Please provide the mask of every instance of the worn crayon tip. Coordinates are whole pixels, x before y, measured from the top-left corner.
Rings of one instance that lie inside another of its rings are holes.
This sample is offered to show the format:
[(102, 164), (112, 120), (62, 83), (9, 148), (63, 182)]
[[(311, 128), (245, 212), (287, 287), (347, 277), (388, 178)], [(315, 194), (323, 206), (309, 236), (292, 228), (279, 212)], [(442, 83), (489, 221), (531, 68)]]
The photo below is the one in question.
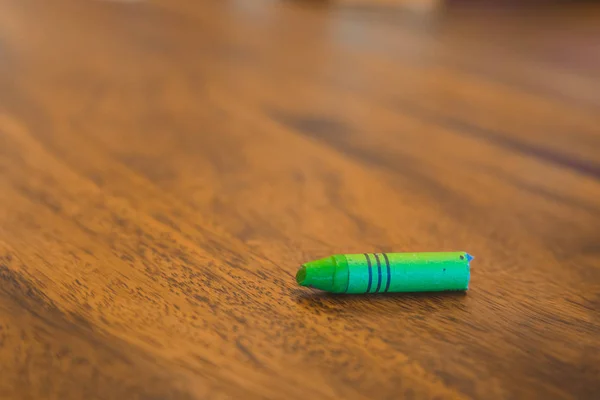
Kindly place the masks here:
[(474, 258), (473, 256), (467, 253), (466, 252), (466, 257), (468, 261), (469, 262), (473, 260)]
[(304, 286), (304, 283), (306, 279), (306, 267), (302, 266), (298, 271), (296, 275), (296, 280), (299, 285)]
[(333, 283), (333, 278), (335, 271), (335, 265), (330, 257), (323, 259), (309, 262), (301, 266), (296, 275), (296, 280), (298, 284), (302, 286), (311, 287), (323, 290), (331, 290)]

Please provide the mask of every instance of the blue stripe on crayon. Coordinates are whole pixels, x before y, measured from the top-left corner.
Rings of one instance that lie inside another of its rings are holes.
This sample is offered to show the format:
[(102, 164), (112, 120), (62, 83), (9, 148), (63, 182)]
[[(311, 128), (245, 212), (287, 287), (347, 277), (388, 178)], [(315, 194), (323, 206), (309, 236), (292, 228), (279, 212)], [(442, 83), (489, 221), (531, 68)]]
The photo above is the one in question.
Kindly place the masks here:
[(365, 293), (369, 293), (372, 285), (372, 276), (371, 261), (367, 253), (363, 253), (366, 258), (368, 266), (368, 285)]
[(379, 292), (381, 286), (382, 280), (382, 271), (380, 259), (376, 253), (374, 253), (375, 258), (377, 262), (378, 268), (378, 281), (375, 293)]
[(387, 258), (387, 254), (383, 253), (382, 254), (384, 259), (385, 257), (385, 264), (387, 268), (388, 279), (386, 283), (385, 284), (385, 288), (383, 291), (383, 293), (387, 293), (388, 290), (390, 290), (390, 283), (392, 280), (392, 271), (390, 267), (390, 260), (391, 259)]
[(387, 280), (384, 292), (388, 292), (390, 286), (391, 278), (391, 272), (390, 263), (388, 257), (386, 253), (382, 253), (383, 256), (385, 260), (387, 268)]

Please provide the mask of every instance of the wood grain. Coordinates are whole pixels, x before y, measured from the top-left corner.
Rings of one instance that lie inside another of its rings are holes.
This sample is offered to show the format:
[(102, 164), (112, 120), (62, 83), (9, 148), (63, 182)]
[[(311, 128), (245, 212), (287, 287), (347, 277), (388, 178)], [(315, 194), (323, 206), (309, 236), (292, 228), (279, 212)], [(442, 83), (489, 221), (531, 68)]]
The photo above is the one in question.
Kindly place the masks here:
[[(360, 7), (288, 1), (202, 2), (187, 0), (143, 2), (0, 0), (0, 399), (172, 399), (431, 398), (595, 398), (600, 388), (600, 57), (597, 48), (599, 7), (592, 4), (519, 9), (448, 8), (433, 15), (417, 15), (389, 7)], [(293, 278), (299, 263), (331, 254), (374, 251), (437, 251), (465, 249), (476, 256), (468, 294), (334, 296), (297, 288)]]

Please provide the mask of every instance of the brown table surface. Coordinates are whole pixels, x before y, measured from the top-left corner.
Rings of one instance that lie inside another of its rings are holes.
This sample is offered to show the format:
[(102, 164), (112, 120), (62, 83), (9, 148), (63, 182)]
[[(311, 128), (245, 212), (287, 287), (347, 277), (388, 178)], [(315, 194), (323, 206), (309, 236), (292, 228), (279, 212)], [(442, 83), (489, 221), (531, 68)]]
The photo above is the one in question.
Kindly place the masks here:
[[(222, 399), (597, 398), (600, 387), (600, 12), (598, 5), (551, 6), (519, 10), (450, 8), (434, 14), (413, 14), (392, 8), (281, 1), (66, 1), (0, 0), (0, 399)], [(475, 255), (469, 293), (335, 296), (295, 286), (294, 273), (302, 262), (338, 253), (465, 250)]]

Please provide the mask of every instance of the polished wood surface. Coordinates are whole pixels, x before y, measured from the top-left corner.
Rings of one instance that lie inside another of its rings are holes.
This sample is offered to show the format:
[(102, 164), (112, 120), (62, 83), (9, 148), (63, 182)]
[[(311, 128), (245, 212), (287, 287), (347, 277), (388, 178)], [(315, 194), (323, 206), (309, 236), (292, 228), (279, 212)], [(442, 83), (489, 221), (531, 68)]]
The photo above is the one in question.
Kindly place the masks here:
[[(0, 0), (0, 399), (243, 399), (578, 398), (596, 398), (600, 389), (600, 159), (600, 8), (592, 4), (554, 6), (520, 10), (448, 8), (436, 13), (414, 14), (393, 8), (292, 1), (84, 1)], [(300, 263), (335, 253), (466, 250), (475, 255), (469, 293), (365, 296), (334, 296), (297, 287), (293, 276)]]

